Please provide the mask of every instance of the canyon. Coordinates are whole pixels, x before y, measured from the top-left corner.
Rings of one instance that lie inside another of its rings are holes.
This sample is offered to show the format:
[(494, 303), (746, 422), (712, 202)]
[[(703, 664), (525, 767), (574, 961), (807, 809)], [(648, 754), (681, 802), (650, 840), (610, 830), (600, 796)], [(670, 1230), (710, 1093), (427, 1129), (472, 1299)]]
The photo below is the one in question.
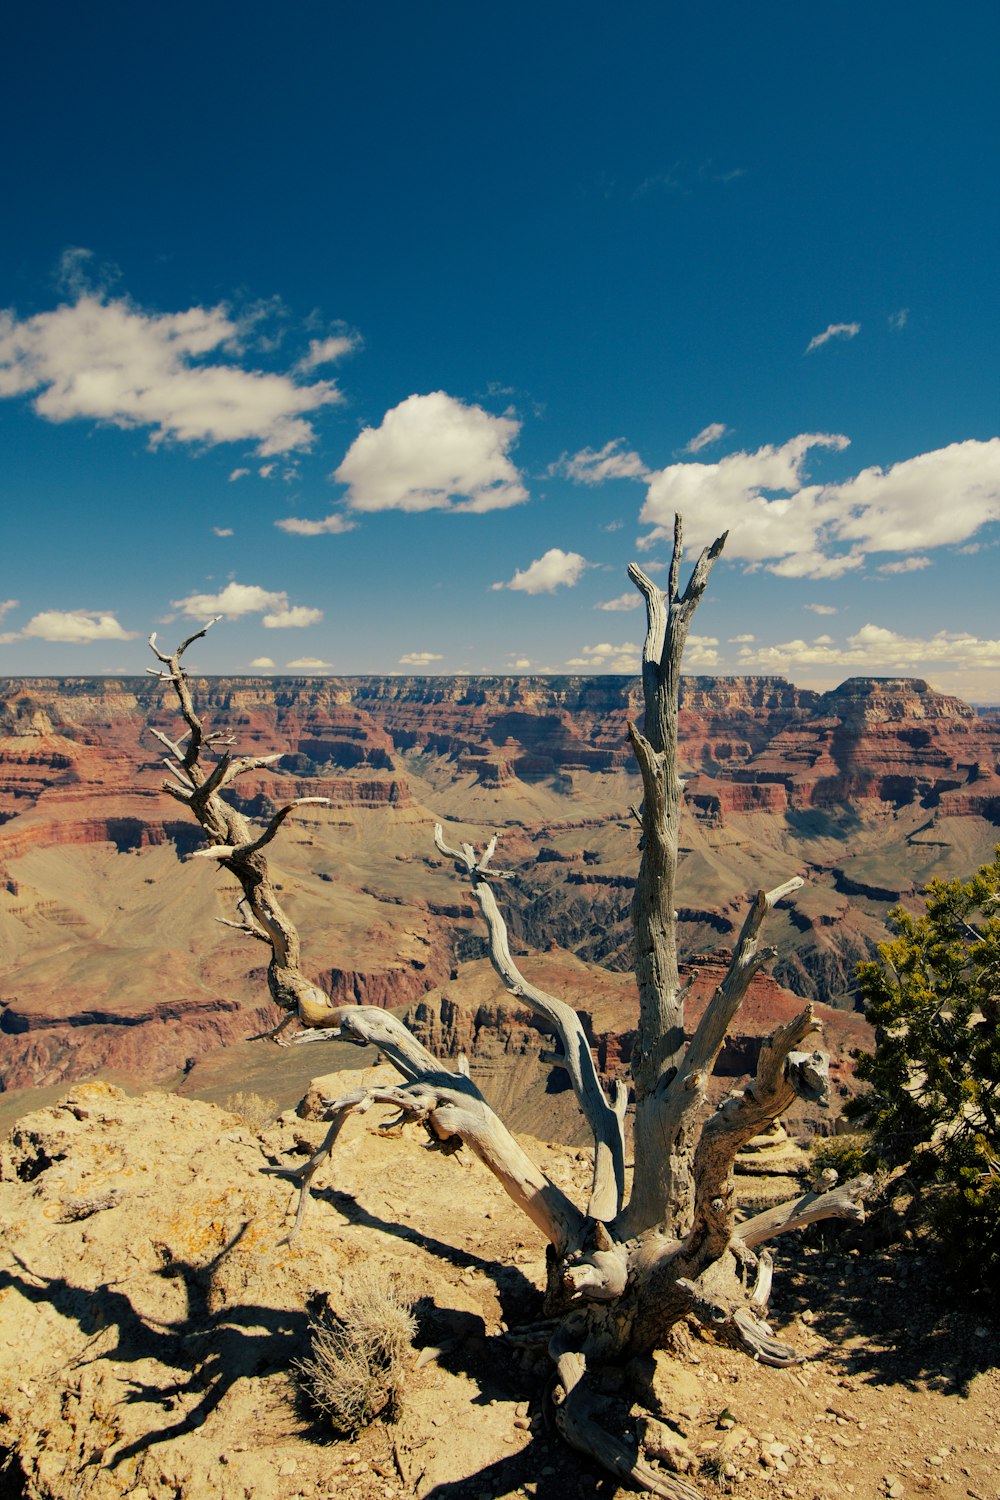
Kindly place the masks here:
[[(197, 705), (209, 727), (232, 737), (241, 752), (281, 754), (275, 764), (240, 780), (237, 802), (248, 814), (265, 817), (290, 796), (327, 797), (328, 805), (301, 808), (272, 847), (272, 863), (302, 936), (308, 970), (333, 997), (397, 1008), (437, 1050), (468, 1053), (509, 1094), (508, 1078), (523, 1072), (529, 1129), (560, 1094), (539, 1067), (548, 1039), (507, 1001), (484, 959), (483, 935), (466, 889), (432, 845), (435, 820), (456, 839), (480, 843), (499, 833), (505, 912), (526, 973), (587, 1012), (594, 1050), (607, 1077), (627, 1058), (636, 1007), (631, 980), (629, 907), (637, 869), (635, 803), (640, 793), (625, 730), (640, 714), (640, 686), (632, 677), (537, 677), (191, 678)], [(163, 1086), (212, 1099), (253, 1079), (282, 1105), (296, 1098), (307, 1069), (327, 1071), (339, 1043), (280, 1052), (241, 1040), (268, 1023), (258, 948), (227, 926), (235, 897), (225, 872), (195, 857), (203, 836), (160, 787), (165, 773), (153, 728), (174, 735), (177, 721), (152, 678), (14, 679), (0, 680), (0, 1082), (8, 1110), (99, 1071), (128, 1087)], [(767, 935), (778, 951), (772, 978), (759, 978), (719, 1066), (730, 1081), (754, 1061), (756, 1041), (800, 995), (820, 1003), (839, 1092), (851, 1090), (850, 1050), (869, 1039), (855, 1006), (854, 965), (874, 952), (894, 904), (913, 906), (930, 878), (965, 876), (992, 855), (1000, 824), (1000, 723), (918, 680), (853, 678), (826, 694), (798, 688), (779, 677), (687, 677), (683, 684), (680, 751), (687, 790), (680, 873), (682, 947), (695, 971), (691, 1016), (741, 923), (749, 893), (801, 873), (807, 885), (775, 913)]]

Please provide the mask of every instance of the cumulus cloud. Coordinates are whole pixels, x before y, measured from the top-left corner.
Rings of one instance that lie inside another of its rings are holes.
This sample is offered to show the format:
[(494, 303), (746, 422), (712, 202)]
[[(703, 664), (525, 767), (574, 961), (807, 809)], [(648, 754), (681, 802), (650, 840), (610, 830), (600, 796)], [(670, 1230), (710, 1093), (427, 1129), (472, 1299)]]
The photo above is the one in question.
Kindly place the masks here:
[(808, 354), (823, 346), (832, 340), (851, 340), (859, 334), (861, 325), (857, 321), (848, 323), (836, 323), (828, 325), (824, 331), (812, 337), (806, 348), (805, 353)]
[[(817, 512), (815, 498), (818, 491), (802, 491), (807, 456), (813, 449), (843, 450), (850, 440), (838, 434), (802, 434), (780, 446), (768, 445), (753, 451), (738, 451), (712, 463), (683, 461), (671, 464), (651, 477), (639, 520), (655, 528), (639, 544), (646, 548), (661, 540), (672, 541), (675, 512), (684, 515), (686, 537), (692, 546), (701, 546), (729, 528), (726, 556), (761, 561), (811, 551), (825, 515)], [(766, 498), (766, 491), (795, 498)], [(806, 501), (797, 499), (805, 492)]]
[[(590, 673), (637, 674), (641, 667), (641, 647), (635, 643), (627, 641), (617, 645), (607, 642), (582, 647), (581, 655), (567, 659), (565, 666)], [(714, 669), (719, 665), (718, 638), (691, 634), (688, 638), (685, 662), (686, 667), (706, 667)]]
[(326, 672), (331, 669), (332, 664), (321, 659), (313, 657), (300, 657), (287, 662), (286, 669), (291, 670), (315, 673)]
[(932, 560), (925, 556), (910, 556), (903, 559), (893, 561), (880, 565), (876, 571), (883, 574), (905, 574), (920, 571), (932, 565)]
[(317, 623), (323, 619), (323, 610), (304, 606), (290, 606), (286, 591), (270, 591), (256, 585), (247, 585), (232, 581), (216, 594), (202, 593), (171, 601), (174, 608), (179, 609), (192, 618), (202, 620), (207, 617), (222, 616), (233, 619), (252, 614), (262, 614), (262, 624), (268, 629), (301, 628)]
[(623, 612), (639, 608), (643, 601), (637, 590), (630, 590), (612, 599), (597, 603), (593, 608), (607, 612)]
[(509, 658), (508, 666), (511, 670), (520, 671), (525, 671), (531, 668), (533, 664), (532, 659), (522, 656), (518, 657)]
[(250, 663), (251, 667), (258, 670), (267, 671), (273, 670), (275, 665), (274, 660), (266, 656), (262, 656), (253, 659)]
[(344, 399), (332, 381), (299, 382), (293, 376), (245, 368), (237, 361), (242, 328), (225, 307), (194, 307), (175, 313), (147, 313), (128, 300), (82, 291), (74, 301), (21, 320), (10, 310), (0, 312), (0, 396), (32, 396), (35, 413), (54, 424), (81, 417), (123, 428), (147, 428), (151, 447), (166, 441), (212, 445), (229, 442), (252, 442), (261, 457), (311, 448), (316, 433), (308, 415)]
[(965, 541), (988, 522), (1000, 520), (1000, 438), (963, 441), (898, 462), (886, 469), (873, 465), (845, 481), (823, 485), (805, 483), (807, 457), (813, 449), (843, 450), (849, 441), (842, 435), (803, 434), (782, 445), (732, 453), (715, 463), (678, 462), (651, 476), (640, 519), (654, 528), (640, 543), (644, 548), (671, 537), (675, 511), (683, 513), (688, 540), (699, 547), (729, 528), (726, 557), (744, 560), (786, 577), (832, 579), (862, 566), (869, 552), (911, 552)]
[(337, 335), (318, 340), (311, 340), (307, 354), (300, 359), (296, 367), (298, 371), (307, 372), (324, 365), (335, 363), (354, 351), (361, 341), (354, 335)]
[(845, 540), (856, 541), (869, 551), (913, 551), (963, 542), (987, 522), (1000, 520), (1000, 436), (985, 441), (967, 440), (899, 462), (886, 470), (873, 465), (842, 484), (828, 487), (823, 494), (838, 514), (837, 535)]
[(290, 606), (262, 615), (262, 625), (268, 629), (303, 628), (320, 622), (323, 618), (323, 609), (301, 606)]
[(638, 671), (640, 659), (640, 647), (631, 641), (617, 645), (605, 642), (583, 647), (580, 656), (567, 659), (566, 666), (588, 672), (633, 673)]
[(332, 478), (348, 487), (346, 501), (351, 508), (365, 512), (396, 510), (415, 512), (437, 509), (478, 513), (507, 508), (527, 500), (529, 495), (509, 454), (520, 432), (520, 423), (511, 417), (494, 417), (478, 406), (461, 402), (440, 390), (426, 395), (412, 395), (387, 412), (378, 427), (365, 428), (354, 441)]
[(708, 425), (692, 438), (685, 447), (684, 451), (691, 454), (695, 454), (718, 441), (729, 431), (725, 423), (716, 422)]
[(234, 535), (233, 528), (213, 526), (212, 530), (217, 537), (224, 538), (230, 537)]
[(229, 482), (233, 482), (249, 475), (251, 471), (246, 467), (237, 467), (232, 470), (228, 476)]
[(551, 548), (523, 570), (517, 570), (511, 580), (492, 585), (493, 589), (507, 589), (534, 594), (553, 591), (559, 586), (574, 586), (588, 565), (586, 559), (576, 552), (566, 552), (559, 548)]
[(282, 607), (287, 603), (287, 595), (283, 592), (268, 591), (259, 586), (241, 584), (233, 580), (216, 594), (193, 594), (181, 599), (171, 601), (173, 607), (179, 609), (192, 618), (220, 615), (235, 619), (249, 614)]
[(783, 671), (800, 666), (825, 667), (883, 675), (921, 675), (926, 669), (943, 668), (957, 672), (1000, 667), (1000, 640), (981, 638), (970, 632), (943, 631), (927, 638), (907, 636), (880, 625), (868, 623), (839, 645), (828, 636), (821, 636), (810, 642), (798, 639), (756, 649), (744, 648), (740, 654), (740, 665)]
[(276, 520), (274, 525), (289, 534), (308, 536), (342, 534), (356, 529), (357, 523), (347, 518), (339, 511), (319, 520), (312, 520), (295, 517), (289, 517)]
[(743, 633), (727, 639), (730, 644), (744, 644), (753, 642), (756, 638), (752, 633)]
[(100, 641), (117, 640), (121, 641), (135, 639), (137, 632), (124, 630), (113, 613), (87, 610), (47, 610), (34, 615), (19, 632), (5, 634), (1, 639), (4, 643), (25, 639), (35, 639), (57, 643), (84, 644)]
[(831, 616), (838, 613), (838, 607), (822, 603), (807, 603), (803, 607), (819, 616)]
[(624, 437), (607, 442), (600, 450), (585, 448), (573, 455), (563, 454), (557, 462), (551, 465), (548, 472), (553, 475), (561, 475), (584, 485), (596, 485), (616, 478), (642, 479), (648, 476), (649, 471), (637, 453), (626, 448)]
[(441, 654), (425, 651), (405, 653), (399, 660), (400, 665), (419, 667), (425, 667), (434, 662), (444, 660)]
[(18, 607), (20, 600), (11, 598), (0, 602), (0, 621), (13, 609)]

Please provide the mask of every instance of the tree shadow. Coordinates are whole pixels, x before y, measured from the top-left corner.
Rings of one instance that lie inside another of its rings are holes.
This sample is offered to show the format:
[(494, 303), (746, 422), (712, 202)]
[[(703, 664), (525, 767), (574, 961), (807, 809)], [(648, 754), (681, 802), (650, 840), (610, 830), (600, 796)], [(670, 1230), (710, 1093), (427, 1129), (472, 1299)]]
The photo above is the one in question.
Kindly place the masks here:
[(351, 1224), (375, 1229), (428, 1252), (437, 1259), (462, 1270), (478, 1270), (494, 1283), (505, 1321), (510, 1324), (529, 1320), (539, 1315), (542, 1294), (532, 1281), (517, 1267), (505, 1261), (487, 1258), (450, 1244), (401, 1221), (385, 1219), (368, 1209), (351, 1194), (331, 1187), (311, 1188), (312, 1196), (332, 1206)]
[(422, 1500), (492, 1500), (496, 1497), (506, 1496), (528, 1483), (533, 1486), (533, 1494), (540, 1500), (610, 1500), (623, 1493), (617, 1480), (592, 1466), (579, 1454), (553, 1438), (537, 1438), (517, 1453), (496, 1461), (459, 1480), (436, 1484), (423, 1493)]
[[(305, 1310), (281, 1310), (252, 1303), (223, 1306), (213, 1314), (207, 1304), (212, 1274), (246, 1231), (246, 1223), (209, 1263), (200, 1265), (174, 1260), (165, 1265), (158, 1274), (181, 1281), (187, 1305), (185, 1316), (167, 1323), (139, 1312), (113, 1282), (92, 1289), (36, 1272), (15, 1254), (13, 1259), (24, 1275), (0, 1268), (0, 1291), (11, 1288), (31, 1302), (48, 1304), (75, 1322), (88, 1341), (64, 1369), (77, 1368), (97, 1360), (133, 1364), (152, 1358), (177, 1376), (166, 1386), (131, 1379), (123, 1404), (150, 1407), (142, 1436), (124, 1445), (102, 1463), (110, 1470), (149, 1448), (200, 1427), (238, 1379), (288, 1367), (295, 1354), (307, 1350), (308, 1318)], [(195, 1399), (176, 1419), (157, 1426), (156, 1416), (174, 1410), (191, 1396)], [(116, 1342), (110, 1347), (102, 1336), (110, 1329), (116, 1330)]]
[(838, 1242), (829, 1228), (818, 1247), (804, 1246), (797, 1260), (777, 1275), (770, 1308), (779, 1322), (807, 1312), (812, 1329), (830, 1342), (827, 1358), (839, 1359), (845, 1372), (871, 1384), (901, 1385), (913, 1390), (929, 1389), (948, 1394), (967, 1395), (973, 1378), (998, 1364), (996, 1330), (987, 1311), (971, 1306), (961, 1287), (955, 1286), (935, 1255), (925, 1248), (895, 1245), (889, 1249), (858, 1251)]

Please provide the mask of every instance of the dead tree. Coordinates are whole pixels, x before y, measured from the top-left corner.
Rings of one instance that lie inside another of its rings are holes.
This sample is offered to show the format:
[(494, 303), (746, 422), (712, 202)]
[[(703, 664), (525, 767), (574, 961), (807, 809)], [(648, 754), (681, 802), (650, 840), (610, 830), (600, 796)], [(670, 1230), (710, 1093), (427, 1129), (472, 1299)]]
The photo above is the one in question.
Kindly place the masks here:
[(642, 662), (645, 726), (628, 728), (643, 783), (641, 861), (632, 913), (639, 1014), (632, 1066), (634, 1097), (634, 1172), (629, 1186), (625, 1166), (626, 1087), (602, 1085), (578, 1012), (530, 983), (516, 967), (493, 887), (506, 877), (493, 868), (496, 838), (480, 854), (467, 842), (453, 848), (438, 825), (435, 842), (469, 882), (487, 928), (491, 961), (508, 992), (548, 1023), (593, 1139), (593, 1176), (588, 1202), (578, 1206), (535, 1165), (486, 1103), (464, 1066), (451, 1073), (397, 1019), (375, 1006), (333, 1005), (300, 971), (298, 935), (278, 904), (262, 851), (296, 802), (283, 806), (259, 834), (219, 794), (235, 777), (276, 757), (233, 759), (227, 750), (209, 772), (201, 766), (201, 751), (218, 743), (199, 721), (179, 658), (199, 632), (169, 657), (157, 652), (190, 731), (183, 746), (162, 737), (176, 781), (164, 788), (190, 808), (210, 840), (205, 851), (235, 875), (242, 889), (240, 930), (270, 945), (269, 992), (286, 1014), (273, 1037), (296, 1015), (306, 1029), (295, 1040), (335, 1037), (375, 1046), (402, 1076), (400, 1086), (364, 1088), (328, 1103), (329, 1133), (315, 1155), (293, 1174), (300, 1189), (296, 1227), (304, 1209), (312, 1177), (329, 1155), (349, 1112), (386, 1104), (422, 1126), (443, 1149), (470, 1149), (548, 1240), (548, 1351), (555, 1367), (555, 1422), (566, 1440), (624, 1482), (674, 1500), (698, 1500), (694, 1488), (639, 1458), (633, 1444), (604, 1430), (593, 1415), (587, 1389), (588, 1370), (662, 1346), (676, 1323), (693, 1316), (761, 1361), (784, 1366), (798, 1361), (794, 1350), (776, 1340), (765, 1320), (773, 1263), (763, 1243), (803, 1224), (830, 1217), (861, 1218), (865, 1180), (804, 1197), (745, 1221), (738, 1218), (732, 1171), (738, 1151), (801, 1096), (822, 1100), (828, 1089), (826, 1056), (801, 1048), (817, 1027), (809, 1006), (762, 1044), (755, 1078), (710, 1114), (706, 1102), (708, 1078), (752, 978), (775, 954), (759, 942), (767, 912), (803, 884), (797, 876), (752, 900), (729, 966), (690, 1041), (686, 1043), (674, 904), (682, 798), (677, 735), (681, 659), (690, 625), (726, 536), (704, 549), (681, 592), (682, 532), (677, 518), (667, 590), (662, 590), (634, 563), (628, 573), (645, 600), (648, 621)]

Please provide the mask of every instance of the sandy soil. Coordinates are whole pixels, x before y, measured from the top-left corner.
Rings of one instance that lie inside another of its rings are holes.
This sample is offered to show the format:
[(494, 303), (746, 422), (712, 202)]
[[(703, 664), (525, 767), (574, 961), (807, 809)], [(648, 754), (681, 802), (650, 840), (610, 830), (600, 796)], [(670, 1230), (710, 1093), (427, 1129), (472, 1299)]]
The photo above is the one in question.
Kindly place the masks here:
[[(11, 1456), (0, 1495), (38, 1500), (130, 1496), (137, 1500), (333, 1500), (493, 1500), (622, 1495), (613, 1482), (582, 1463), (546, 1428), (542, 1412), (548, 1365), (535, 1353), (518, 1352), (504, 1333), (536, 1316), (545, 1258), (539, 1237), (479, 1165), (430, 1151), (419, 1132), (380, 1133), (372, 1116), (352, 1120), (316, 1185), (300, 1240), (287, 1245), (289, 1186), (264, 1170), (276, 1160), (298, 1160), (323, 1127), (290, 1114), (260, 1136), (215, 1106), (164, 1094), (130, 1098), (112, 1086), (95, 1082), (21, 1121), (0, 1153), (0, 1438)], [(936, 1270), (917, 1248), (867, 1254), (831, 1244), (781, 1246), (772, 1321), (809, 1359), (793, 1371), (763, 1368), (708, 1338), (691, 1336), (685, 1352), (607, 1375), (602, 1416), (610, 1423), (644, 1421), (649, 1442), (671, 1445), (702, 1493), (808, 1500), (833, 1496), (1000, 1498), (1000, 1380), (996, 1369), (997, 1330), (969, 1311), (942, 1311)], [(418, 1328), (399, 1422), (377, 1422), (353, 1442), (336, 1441), (298, 1396), (291, 1364), (308, 1351), (308, 1311), (319, 1293), (344, 1307), (360, 1262), (407, 1270), (416, 1285)], [(550, 1174), (569, 1190), (581, 1188), (589, 1167), (581, 1152), (525, 1142)]]

